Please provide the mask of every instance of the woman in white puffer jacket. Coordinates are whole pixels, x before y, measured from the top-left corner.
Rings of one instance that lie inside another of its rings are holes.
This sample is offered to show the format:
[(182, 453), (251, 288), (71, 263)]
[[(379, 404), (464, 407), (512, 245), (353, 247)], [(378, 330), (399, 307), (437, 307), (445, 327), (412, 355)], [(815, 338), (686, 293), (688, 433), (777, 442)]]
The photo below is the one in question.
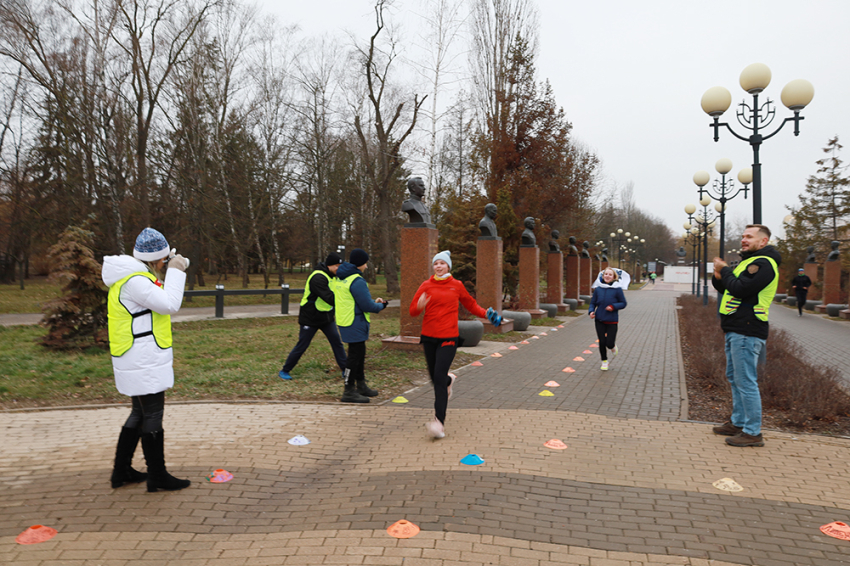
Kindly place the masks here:
[[(102, 279), (109, 288), (108, 308), (110, 348), (116, 385), (119, 392), (132, 398), (132, 411), (121, 431), (116, 450), (115, 464), (111, 480), (113, 488), (146, 480), (148, 491), (184, 489), (191, 481), (176, 479), (167, 472), (164, 459), (164, 440), (162, 426), (165, 390), (174, 386), (173, 358), (170, 315), (178, 312), (181, 305), (189, 260), (171, 250), (163, 234), (151, 228), (145, 228), (136, 239), (133, 255), (108, 256), (104, 258)], [(140, 437), (148, 469), (147, 475), (131, 468), (133, 454)]]

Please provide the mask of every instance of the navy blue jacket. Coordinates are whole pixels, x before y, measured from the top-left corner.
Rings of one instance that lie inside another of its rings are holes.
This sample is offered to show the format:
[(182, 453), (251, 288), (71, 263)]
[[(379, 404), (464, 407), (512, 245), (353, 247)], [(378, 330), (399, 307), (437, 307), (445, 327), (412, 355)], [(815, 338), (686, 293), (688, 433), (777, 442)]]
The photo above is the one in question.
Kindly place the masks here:
[[(588, 309), (588, 313), (595, 313), (597, 321), (604, 323), (615, 323), (619, 321), (618, 311), (626, 307), (627, 303), (622, 289), (618, 287), (613, 287), (601, 281), (600, 284), (593, 290), (593, 294)], [(607, 311), (606, 306), (613, 305), (614, 311)]]
[[(376, 303), (371, 296), (368, 286), (364, 278), (360, 277), (353, 282), (349, 289), (355, 301), (355, 317), (351, 326), (339, 326), (340, 335), (343, 342), (348, 343), (366, 342), (369, 338), (370, 326), (364, 315), (365, 312), (376, 313), (384, 309), (386, 305), (382, 303)], [(338, 279), (343, 280), (356, 274), (363, 275), (354, 265), (348, 262), (342, 262), (337, 271)]]

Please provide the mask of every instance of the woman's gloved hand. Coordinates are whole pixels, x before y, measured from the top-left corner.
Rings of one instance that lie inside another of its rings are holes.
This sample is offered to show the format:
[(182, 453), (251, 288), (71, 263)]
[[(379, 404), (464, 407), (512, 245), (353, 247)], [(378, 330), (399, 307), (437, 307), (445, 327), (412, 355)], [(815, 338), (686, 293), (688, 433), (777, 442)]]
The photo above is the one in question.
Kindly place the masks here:
[(491, 307), (489, 307), (486, 313), (488, 321), (495, 327), (499, 327), (502, 322), (502, 318), (500, 314)]
[(170, 258), (168, 264), (168, 268), (174, 268), (180, 271), (185, 272), (190, 264), (190, 260), (179, 254), (176, 254)]

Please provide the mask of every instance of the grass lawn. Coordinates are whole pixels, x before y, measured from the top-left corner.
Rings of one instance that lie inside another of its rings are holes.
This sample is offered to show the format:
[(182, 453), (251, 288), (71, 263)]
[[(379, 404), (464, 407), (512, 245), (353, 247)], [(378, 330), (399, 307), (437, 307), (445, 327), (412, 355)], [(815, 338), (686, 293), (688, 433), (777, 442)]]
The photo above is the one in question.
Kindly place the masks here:
[[(320, 332), (293, 372), (293, 381), (282, 381), (277, 375), (288, 353), (297, 341), (298, 331), (297, 317), (275, 317), (271, 318), (199, 321), (174, 324), (175, 386), (168, 394), (168, 400), (249, 400), (337, 401), (342, 391), (341, 375), (324, 336)], [(107, 352), (94, 348), (80, 352), (52, 352), (37, 344), (45, 329), (29, 326), (0, 328), (0, 409), (45, 406), (59, 406), (124, 402), (129, 400), (115, 390), (110, 356)], [(399, 333), (399, 308), (390, 308), (372, 317), (371, 337), (367, 347), (366, 372), (369, 385), (381, 391), (378, 401), (394, 397), (416, 385), (429, 382), (422, 352), (405, 352), (383, 348), (380, 339)], [(458, 353), (453, 368), (460, 367), (481, 357)]]

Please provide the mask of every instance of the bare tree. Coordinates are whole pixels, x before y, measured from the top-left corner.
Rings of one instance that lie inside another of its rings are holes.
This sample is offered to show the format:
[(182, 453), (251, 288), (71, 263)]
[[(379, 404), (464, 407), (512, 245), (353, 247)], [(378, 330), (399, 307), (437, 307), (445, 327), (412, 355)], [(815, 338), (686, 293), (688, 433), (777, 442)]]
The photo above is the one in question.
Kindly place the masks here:
[(378, 223), (380, 227), (380, 244), (388, 294), (396, 293), (400, 290), (394, 250), (393, 227), (398, 221), (398, 204), (390, 198), (392, 185), (398, 185), (397, 173), (402, 163), (400, 151), (401, 146), (414, 129), (419, 111), (427, 96), (421, 99), (414, 94), (411, 114), (408, 119), (403, 113), (406, 102), (399, 102), (385, 117), (390, 93), (390, 71), (397, 57), (396, 44), (390, 37), (385, 49), (379, 44), (378, 37), (385, 28), (384, 13), (389, 4), (388, 0), (378, 0), (375, 5), (376, 29), (370, 40), (368, 50), (360, 50), (367, 87), (368, 105), (374, 125), (374, 146), (368, 141), (359, 112), (355, 117), (355, 128), (360, 141), (364, 164), (379, 207)]

